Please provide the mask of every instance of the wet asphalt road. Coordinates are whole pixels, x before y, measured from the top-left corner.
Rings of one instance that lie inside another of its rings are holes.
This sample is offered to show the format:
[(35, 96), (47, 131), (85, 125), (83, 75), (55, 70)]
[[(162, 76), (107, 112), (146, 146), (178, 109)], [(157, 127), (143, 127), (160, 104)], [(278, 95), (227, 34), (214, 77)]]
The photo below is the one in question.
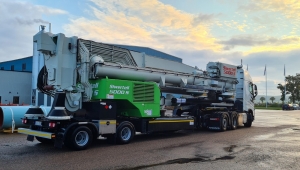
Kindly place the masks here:
[(256, 119), (251, 128), (247, 128), (241, 127), (236, 130), (223, 132), (199, 131), (182, 131), (171, 134), (139, 135), (128, 145), (115, 145), (109, 144), (104, 140), (98, 140), (94, 142), (92, 147), (87, 150), (81, 151), (71, 151), (67, 149), (56, 149), (51, 145), (41, 144), (36, 141), (32, 142), (26, 141), (26, 136), (21, 134), (10, 134), (0, 133), (0, 169), (68, 169), (117, 169), (121, 170), (138, 169), (148, 170), (153, 169), (165, 170), (174, 169), (185, 169), (189, 170), (208, 169), (236, 169), (240, 170), (245, 169), (249, 170), (254, 169), (300, 169), (300, 110), (294, 111), (272, 111), (256, 110)]

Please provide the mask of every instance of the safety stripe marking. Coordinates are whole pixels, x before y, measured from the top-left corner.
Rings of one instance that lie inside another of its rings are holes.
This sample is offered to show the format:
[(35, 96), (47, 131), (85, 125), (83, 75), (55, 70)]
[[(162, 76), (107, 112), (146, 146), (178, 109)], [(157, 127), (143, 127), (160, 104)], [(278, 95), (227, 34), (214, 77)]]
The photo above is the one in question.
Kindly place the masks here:
[(99, 124), (102, 125), (106, 125), (107, 121), (108, 122), (111, 124), (116, 124), (116, 120), (108, 120), (104, 121), (100, 121)]
[(41, 137), (45, 137), (49, 139), (52, 139), (52, 133), (41, 132), (32, 130), (24, 129), (19, 128), (18, 130), (18, 134), (19, 133), (30, 135)]

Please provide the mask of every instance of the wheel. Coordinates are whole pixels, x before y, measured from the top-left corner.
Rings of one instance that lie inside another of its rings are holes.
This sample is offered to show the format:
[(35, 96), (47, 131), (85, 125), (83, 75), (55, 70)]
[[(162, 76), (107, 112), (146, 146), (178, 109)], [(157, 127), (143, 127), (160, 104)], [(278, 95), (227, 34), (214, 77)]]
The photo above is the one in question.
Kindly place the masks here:
[(118, 126), (117, 131), (117, 142), (120, 144), (128, 144), (133, 138), (135, 134), (134, 126), (129, 122), (125, 121), (126, 122), (123, 122)]
[(235, 116), (233, 117), (232, 118), (231, 129), (234, 130), (237, 128), (237, 117)]
[(249, 116), (248, 114), (247, 123), (244, 123), (244, 127), (251, 127), (252, 126), (252, 122), (253, 118), (252, 119), (252, 114), (250, 114)]
[(251, 127), (252, 125), (252, 121), (246, 123), (245, 122), (244, 127)]
[(83, 150), (87, 148), (92, 143), (93, 137), (91, 130), (88, 127), (84, 126), (80, 126), (76, 128), (71, 135), (68, 141), (68, 144), (70, 144), (70, 147), (75, 150)]
[(48, 139), (35, 136), (37, 137), (34, 138), (37, 138), (35, 139), (41, 143), (48, 144), (52, 144), (53, 142), (53, 140), (52, 139)]
[(220, 131), (226, 131), (227, 130), (228, 120), (227, 116), (223, 114), (221, 120), (221, 124)]

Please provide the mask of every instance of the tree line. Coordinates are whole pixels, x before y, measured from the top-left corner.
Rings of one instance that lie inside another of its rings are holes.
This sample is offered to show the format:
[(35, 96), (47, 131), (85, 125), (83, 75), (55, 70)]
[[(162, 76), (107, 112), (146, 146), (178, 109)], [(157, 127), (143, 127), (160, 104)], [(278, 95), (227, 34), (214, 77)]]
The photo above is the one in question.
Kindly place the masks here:
[[(267, 99), (265, 97), (260, 97), (260, 100), (263, 104), (263, 100), (264, 101)], [(270, 97), (270, 99), (272, 102), (273, 104), (273, 101), (277, 98), (273, 97)]]
[[(289, 99), (292, 103), (295, 103), (296, 101), (300, 101), (300, 75), (297, 74), (296, 76), (289, 76), (285, 77), (286, 85), (280, 84), (279, 83), (277, 87), (281, 92), (281, 96), (280, 100), (283, 101), (285, 101), (285, 94), (290, 94)], [(285, 90), (286, 88), (286, 92)]]
[[(300, 75), (297, 74), (296, 76), (292, 76), (290, 75), (285, 77), (286, 84), (278, 84), (277, 89), (279, 89), (281, 92), (281, 97), (280, 99), (283, 103), (285, 100), (286, 95), (290, 95), (288, 99), (290, 101), (293, 103), (295, 103), (297, 100), (299, 103), (300, 99)], [(266, 100), (265, 97), (261, 97), (260, 100), (262, 103)], [(273, 102), (275, 99), (274, 97), (270, 97), (270, 101), (271, 100), (273, 104)]]

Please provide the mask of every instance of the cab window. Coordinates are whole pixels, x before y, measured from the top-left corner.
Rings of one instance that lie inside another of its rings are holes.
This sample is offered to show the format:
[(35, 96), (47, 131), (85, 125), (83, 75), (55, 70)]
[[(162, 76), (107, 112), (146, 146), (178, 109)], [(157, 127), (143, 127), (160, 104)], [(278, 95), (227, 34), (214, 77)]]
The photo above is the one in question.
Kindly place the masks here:
[(250, 82), (249, 86), (249, 90), (251, 94), (254, 94), (253, 90), (253, 86)]

